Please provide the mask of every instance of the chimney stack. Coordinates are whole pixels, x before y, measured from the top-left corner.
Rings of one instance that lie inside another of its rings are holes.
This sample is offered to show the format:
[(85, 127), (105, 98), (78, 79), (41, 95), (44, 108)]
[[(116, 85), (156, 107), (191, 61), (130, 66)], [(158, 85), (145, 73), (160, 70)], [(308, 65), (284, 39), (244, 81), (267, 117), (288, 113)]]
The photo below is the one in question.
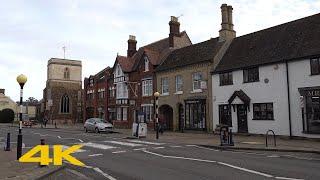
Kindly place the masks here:
[(5, 89), (0, 89), (0, 94), (6, 95), (5, 94)]
[(233, 26), (232, 10), (233, 10), (232, 6), (228, 6), (227, 4), (222, 4), (221, 9), (222, 21), (221, 25), (221, 29), (219, 32), (219, 41), (223, 41), (230, 40), (236, 37), (236, 33), (233, 29), (234, 24)]
[(137, 45), (136, 37), (132, 35), (129, 35), (128, 45), (127, 56), (128, 57), (132, 57), (136, 52), (136, 43)]
[(170, 28), (169, 39), (169, 47), (174, 47), (174, 36), (179, 36), (180, 34), (180, 23), (178, 22), (178, 18), (174, 16), (171, 16), (171, 19), (169, 23)]

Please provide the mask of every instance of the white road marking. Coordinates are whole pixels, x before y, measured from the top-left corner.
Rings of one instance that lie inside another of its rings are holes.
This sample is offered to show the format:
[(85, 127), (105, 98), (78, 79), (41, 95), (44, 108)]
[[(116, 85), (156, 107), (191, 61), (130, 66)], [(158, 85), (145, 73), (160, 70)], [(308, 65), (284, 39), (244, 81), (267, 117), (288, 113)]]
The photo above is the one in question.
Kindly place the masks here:
[(145, 146), (145, 145), (133, 143), (124, 142), (118, 141), (103, 141), (105, 142), (119, 145), (128, 146), (132, 147)]
[(186, 146), (200, 148), (200, 149), (204, 149), (212, 151), (214, 151), (218, 152), (220, 150), (209, 148), (204, 147), (195, 145), (188, 145)]
[(93, 157), (100, 156), (104, 154), (92, 154), (87, 156)]
[(257, 171), (244, 168), (243, 168), (229, 164), (221, 162), (218, 162), (218, 164), (219, 164), (230, 167), (236, 169), (243, 171), (244, 171), (255, 174), (271, 178), (272, 177), (273, 177), (272, 175), (260, 172)]
[[(215, 163), (232, 168), (247, 172), (254, 174), (255, 174), (271, 178), (274, 177), (278, 179), (285, 178), (283, 177), (276, 177), (272, 175), (257, 171), (245, 168), (244, 168), (237, 166), (222, 162), (210, 160), (201, 159), (191, 158), (182, 157), (176, 156), (172, 156), (164, 155), (152, 152), (145, 150), (143, 150), (143, 152), (157, 156), (165, 158), (180, 159), (195, 161), (203, 162), (214, 163)], [(303, 179), (287, 178), (287, 180), (301, 180)]]
[(164, 147), (155, 147), (152, 149), (162, 149), (166, 147)]
[(57, 138), (62, 139), (66, 139), (77, 140), (82, 143), (85, 142), (83, 140), (75, 138), (62, 138), (61, 136), (57, 136)]
[(138, 143), (152, 145), (162, 145), (166, 143), (159, 143), (146, 141), (138, 140), (128, 140), (129, 142)]
[[(70, 146), (62, 145), (62, 150), (66, 150), (66, 149), (70, 148)], [(74, 152), (78, 153), (81, 152), (85, 152), (87, 151), (83, 149), (79, 149)], [(53, 148), (53, 146), (49, 146), (52, 148)]]
[(270, 155), (266, 157), (273, 158), (279, 158), (281, 156), (277, 155)]
[(136, 151), (147, 150), (145, 149), (147, 148), (139, 148), (135, 149), (132, 150)]
[[(83, 167), (88, 169), (92, 169), (99, 173), (110, 180), (117, 180), (117, 179), (104, 172), (100, 169), (98, 167), (94, 167), (85, 165)], [(68, 163), (71, 164), (69, 162), (65, 161), (62, 162)]]
[(127, 152), (124, 150), (122, 151), (116, 151), (111, 153), (114, 153), (115, 154)]
[(286, 177), (275, 177), (276, 179), (289, 180), (305, 180), (303, 179), (289, 178)]
[(90, 143), (83, 143), (82, 145), (89, 147), (95, 148), (98, 149), (103, 149), (104, 150), (118, 148), (116, 147), (102, 144), (94, 143), (88, 142)]
[(117, 180), (115, 178), (104, 172), (100, 169), (96, 167), (92, 169), (94, 169), (97, 173), (98, 172), (102, 175), (110, 180)]
[(183, 146), (179, 146), (175, 145), (173, 146), (169, 146), (173, 148), (179, 148)]

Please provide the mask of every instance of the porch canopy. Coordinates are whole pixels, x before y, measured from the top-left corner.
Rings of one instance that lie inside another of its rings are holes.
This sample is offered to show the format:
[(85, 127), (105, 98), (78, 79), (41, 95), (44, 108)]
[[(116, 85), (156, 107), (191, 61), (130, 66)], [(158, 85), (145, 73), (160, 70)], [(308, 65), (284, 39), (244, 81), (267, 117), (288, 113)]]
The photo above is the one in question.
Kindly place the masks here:
[(237, 104), (232, 102), (238, 97), (241, 101), (242, 101), (244, 105), (248, 107), (249, 110), (250, 108), (250, 102), (251, 100), (249, 96), (241, 90), (237, 91), (234, 91), (234, 92), (230, 98), (229, 98), (228, 102), (231, 106), (231, 104)]

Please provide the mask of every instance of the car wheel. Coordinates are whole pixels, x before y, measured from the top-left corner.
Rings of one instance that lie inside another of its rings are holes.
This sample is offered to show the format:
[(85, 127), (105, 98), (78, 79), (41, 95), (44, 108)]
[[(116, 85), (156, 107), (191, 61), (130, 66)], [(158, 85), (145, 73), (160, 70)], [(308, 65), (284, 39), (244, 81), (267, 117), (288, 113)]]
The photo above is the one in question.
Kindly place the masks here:
[(98, 128), (95, 128), (95, 132), (97, 133), (101, 133), (100, 132)]
[(88, 131), (87, 128), (84, 128), (85, 133), (89, 132)]

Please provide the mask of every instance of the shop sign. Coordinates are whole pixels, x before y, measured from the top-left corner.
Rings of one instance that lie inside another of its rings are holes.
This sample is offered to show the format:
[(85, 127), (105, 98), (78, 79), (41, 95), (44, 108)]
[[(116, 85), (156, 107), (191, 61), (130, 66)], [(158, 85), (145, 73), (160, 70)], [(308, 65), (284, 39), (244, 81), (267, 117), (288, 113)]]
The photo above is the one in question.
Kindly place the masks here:
[(311, 91), (307, 91), (307, 96), (320, 96), (320, 90), (309, 90)]

